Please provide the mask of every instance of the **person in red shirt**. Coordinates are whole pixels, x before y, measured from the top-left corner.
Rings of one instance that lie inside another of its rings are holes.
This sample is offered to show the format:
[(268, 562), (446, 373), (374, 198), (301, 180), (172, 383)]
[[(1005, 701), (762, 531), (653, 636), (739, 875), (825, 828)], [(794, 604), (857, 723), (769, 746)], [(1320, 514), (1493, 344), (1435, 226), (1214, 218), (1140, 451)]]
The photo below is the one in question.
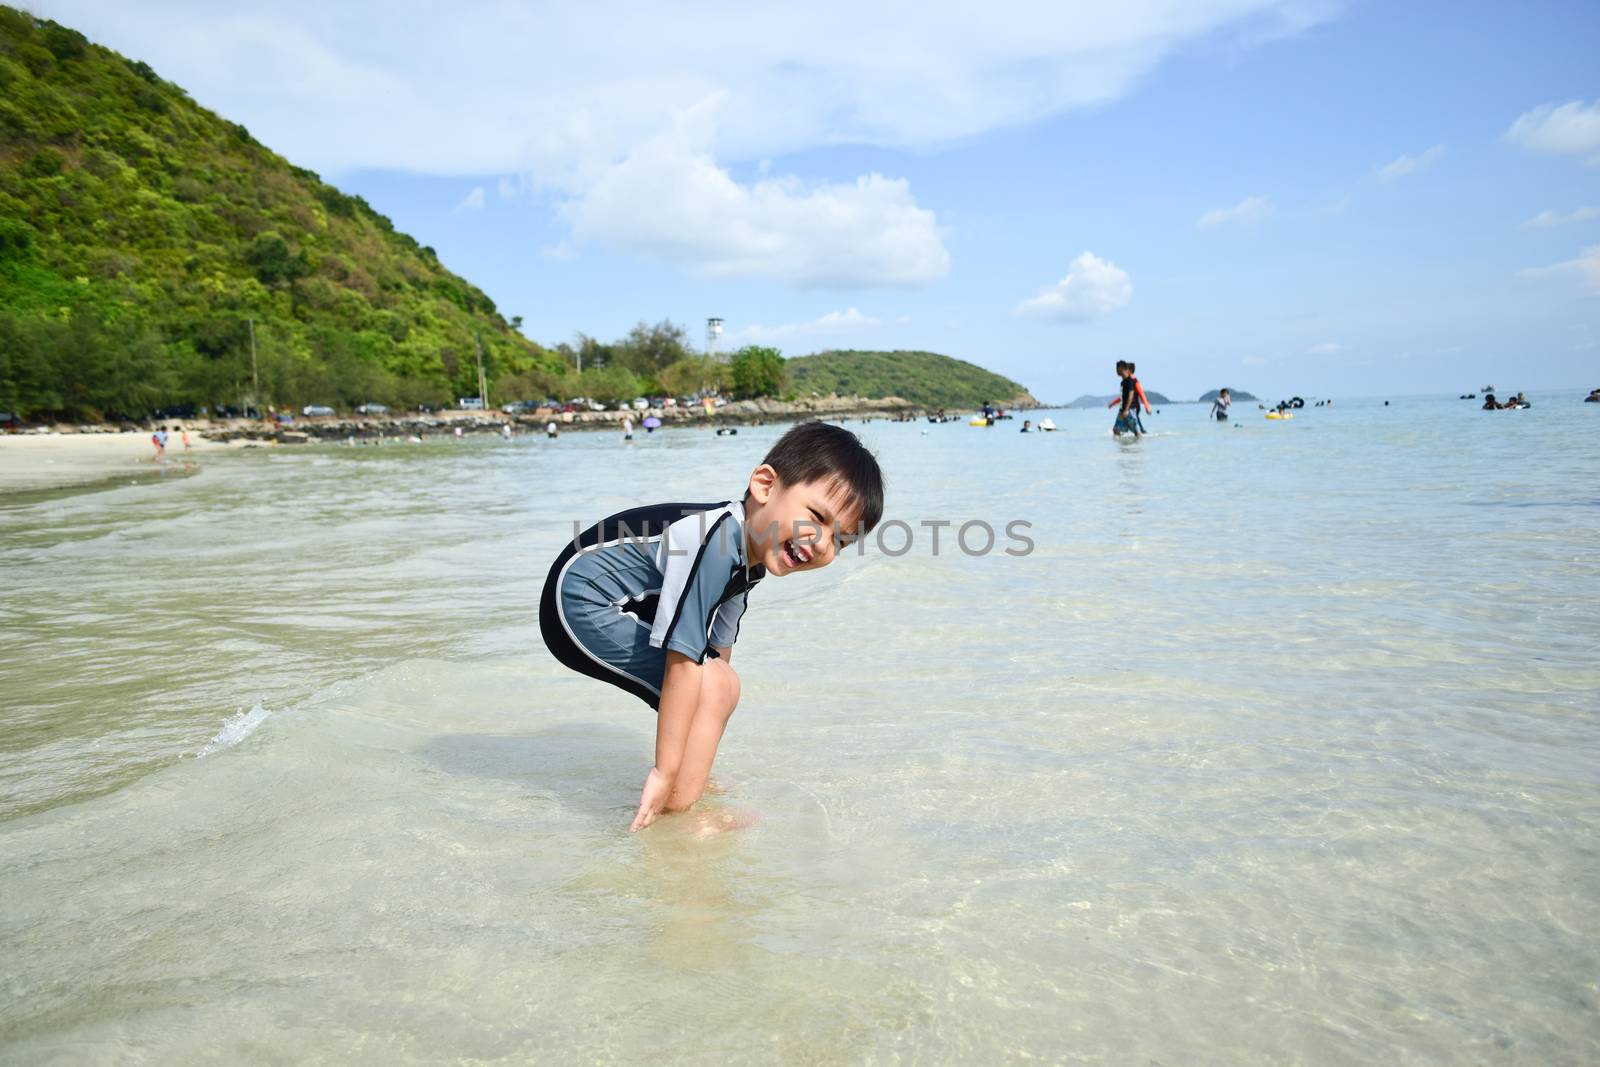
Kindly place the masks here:
[(1135, 363), (1118, 360), (1117, 371), (1121, 379), (1121, 397), (1111, 402), (1108, 407), (1120, 405), (1117, 417), (1113, 427), (1113, 434), (1131, 433), (1137, 436), (1146, 433), (1138, 416), (1138, 407), (1142, 403), (1146, 411), (1152, 410), (1139, 382), (1134, 375)]

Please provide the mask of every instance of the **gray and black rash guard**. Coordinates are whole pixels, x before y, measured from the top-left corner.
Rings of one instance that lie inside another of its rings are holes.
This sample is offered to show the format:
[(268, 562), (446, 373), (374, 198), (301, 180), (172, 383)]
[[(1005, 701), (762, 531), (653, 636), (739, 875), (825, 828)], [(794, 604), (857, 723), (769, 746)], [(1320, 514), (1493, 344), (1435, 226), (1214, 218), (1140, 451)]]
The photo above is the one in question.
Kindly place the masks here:
[(552, 564), (541, 605), (541, 629), (550, 651), (571, 668), (616, 684), (654, 704), (658, 701), (666, 651), (676, 651), (699, 663), (736, 642), (749, 589), (765, 575), (761, 566), (746, 568), (743, 503), (725, 502), (718, 504), (660, 504), (619, 513), (579, 534)]

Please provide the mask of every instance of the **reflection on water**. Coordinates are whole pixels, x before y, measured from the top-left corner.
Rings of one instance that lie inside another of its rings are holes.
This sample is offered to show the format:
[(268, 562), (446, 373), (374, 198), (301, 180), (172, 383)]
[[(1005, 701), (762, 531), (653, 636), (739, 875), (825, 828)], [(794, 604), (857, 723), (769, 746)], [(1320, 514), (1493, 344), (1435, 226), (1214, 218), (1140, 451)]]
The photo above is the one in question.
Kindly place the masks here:
[[(905, 557), (850, 556), (820, 574), (763, 584), (740, 634), (744, 694), (717, 765), (725, 789), (696, 815), (625, 833), (650, 752), (652, 721), (637, 702), (562, 671), (541, 650), (534, 608), (546, 567), (573, 526), (648, 500), (730, 496), (781, 429), (660, 433), (623, 447), (617, 434), (204, 456), (197, 477), (19, 501), (0, 506), (0, 563), (8, 588), (0, 762), (0, 954), (7, 962), (0, 1059), (442, 1061), (993, 1062), (1024, 1058), (1173, 1062), (1593, 1062), (1600, 1050), (1593, 976), (1600, 965), (1600, 666), (1600, 535), (1593, 521), (1594, 413), (1552, 397), (1490, 422), (1454, 402), (1345, 403), (1282, 423), (1209, 424), (1203, 407), (1165, 407), (1141, 442), (1112, 442), (1105, 412), (1052, 412), (1060, 433), (876, 423), (860, 428), (886, 465), (891, 511), (919, 534)], [(1032, 522), (1030, 555), (931, 553), (922, 520)], [(760, 820), (732, 834), (700, 831), (752, 811)]]

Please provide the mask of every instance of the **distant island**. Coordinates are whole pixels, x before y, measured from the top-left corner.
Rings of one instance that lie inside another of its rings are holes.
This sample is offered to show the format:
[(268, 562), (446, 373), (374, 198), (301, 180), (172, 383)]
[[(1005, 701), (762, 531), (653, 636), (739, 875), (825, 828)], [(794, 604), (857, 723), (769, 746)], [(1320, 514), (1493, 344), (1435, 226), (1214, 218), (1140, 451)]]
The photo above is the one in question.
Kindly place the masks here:
[[(1118, 395), (1107, 395), (1099, 396), (1084, 394), (1063, 407), (1077, 409), (1104, 407), (1119, 399)], [(1147, 397), (1152, 405), (1163, 405), (1177, 403), (1190, 403), (1186, 401), (1174, 401), (1162, 394), (1153, 390), (1146, 390)], [(1257, 397), (1245, 391), (1229, 387), (1231, 398), (1237, 401), (1258, 401)], [(1202, 394), (1195, 403), (1210, 404), (1217, 399), (1221, 389), (1215, 389)]]
[(917, 405), (952, 408), (974, 408), (987, 402), (1006, 408), (1038, 406), (1038, 402), (1023, 385), (968, 362), (932, 352), (914, 351), (868, 351), (840, 350), (793, 358), (785, 361), (792, 393), (800, 398), (816, 395), (860, 396), (871, 399), (897, 397)]
[[(1064, 406), (1069, 409), (1077, 409), (1105, 407), (1121, 399), (1118, 395), (1111, 395), (1097, 396), (1085, 394), (1081, 396)], [(1164, 395), (1156, 391), (1146, 389), (1145, 393), (1147, 398), (1152, 405), (1163, 405), (1175, 403)]]

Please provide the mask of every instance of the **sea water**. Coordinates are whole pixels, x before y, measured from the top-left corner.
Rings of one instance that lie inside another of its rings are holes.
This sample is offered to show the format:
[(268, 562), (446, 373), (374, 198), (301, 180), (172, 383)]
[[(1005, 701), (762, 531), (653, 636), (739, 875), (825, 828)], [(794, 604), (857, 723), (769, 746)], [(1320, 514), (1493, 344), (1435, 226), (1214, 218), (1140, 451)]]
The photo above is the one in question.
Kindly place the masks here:
[(561, 669), (541, 646), (536, 603), (548, 563), (580, 524), (646, 501), (730, 499), (783, 427), (617, 434), (262, 450), (203, 458), (194, 477), (0, 503), (0, 1060), (15, 1062), (995, 1063), (1026, 1059), (1155, 1063), (1587, 1063), (1600, 1052), (1600, 406), (1542, 393), (1531, 410), (1485, 413), (1466, 400), (1343, 401), (1272, 423), (1245, 402), (1220, 426), (1199, 406), (1167, 406), (1137, 443), (1110, 438), (1108, 412), (1050, 412), (1058, 432), (1019, 434), (1020, 424), (851, 423), (883, 461), (895, 527), (828, 569), (759, 586), (733, 659), (744, 684), (704, 808), (758, 816), (751, 828), (711, 837), (694, 815), (625, 833), (651, 755), (653, 714), (631, 697)]

